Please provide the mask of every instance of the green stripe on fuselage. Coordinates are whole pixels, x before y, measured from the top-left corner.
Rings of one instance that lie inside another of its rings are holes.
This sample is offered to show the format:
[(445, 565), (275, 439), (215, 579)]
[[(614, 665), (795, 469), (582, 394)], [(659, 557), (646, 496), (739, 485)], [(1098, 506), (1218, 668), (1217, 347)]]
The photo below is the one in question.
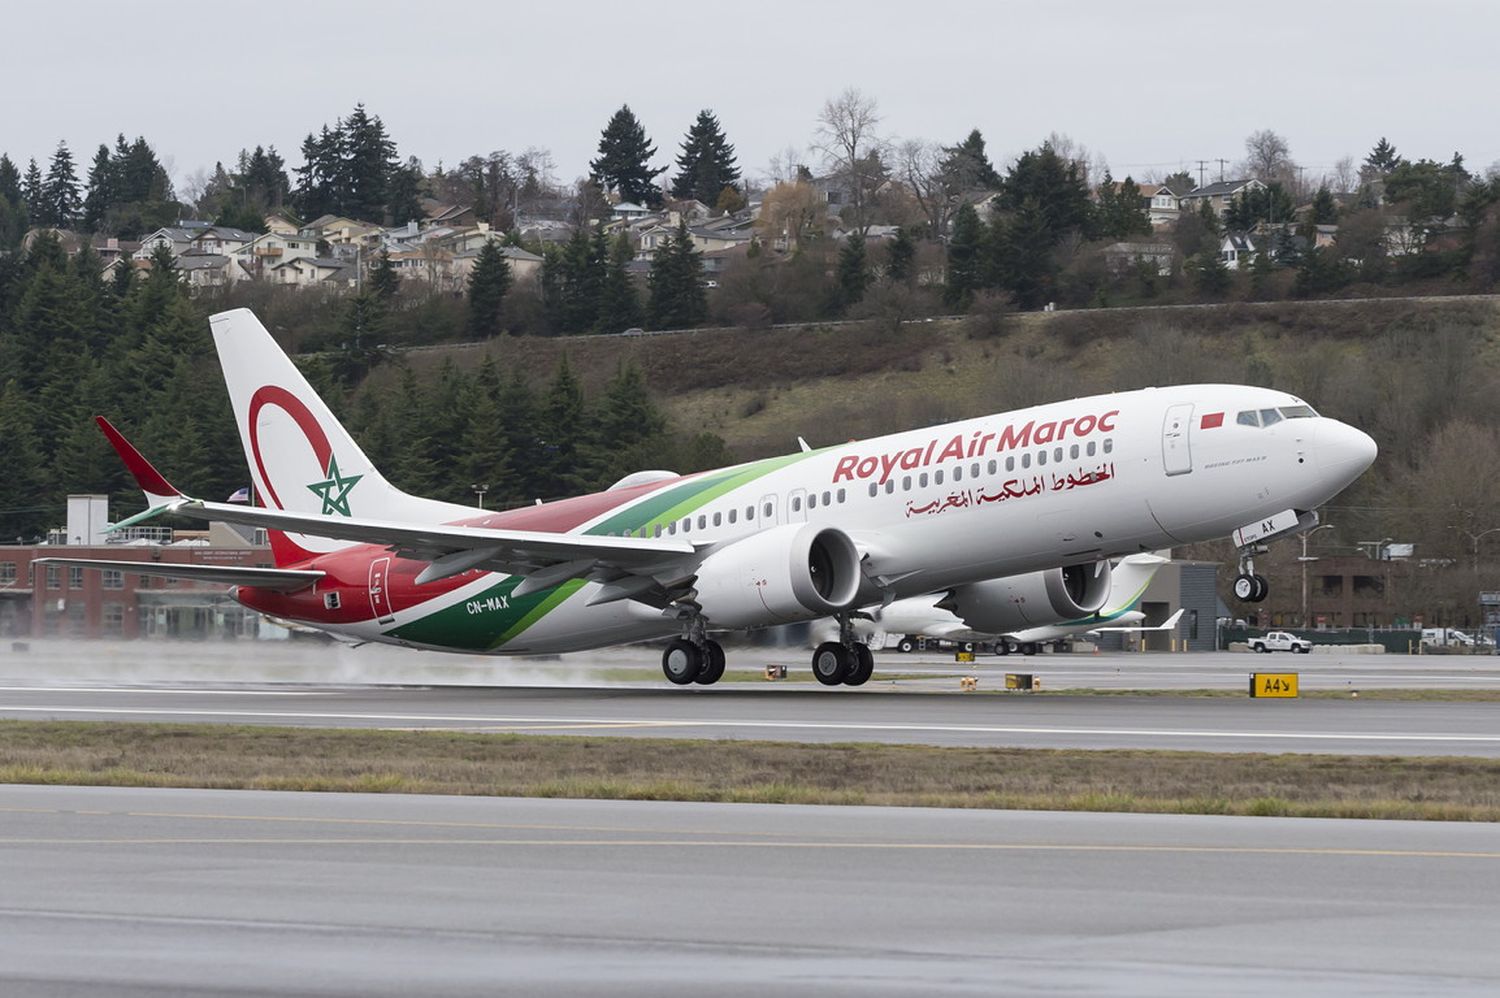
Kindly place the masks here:
[(803, 452), (759, 461), (737, 468), (702, 476), (660, 491), (589, 528), (588, 534), (627, 533), (637, 534), (644, 528), (648, 537), (657, 525), (663, 525), (680, 518), (725, 495), (770, 473), (792, 465), (816, 452)]

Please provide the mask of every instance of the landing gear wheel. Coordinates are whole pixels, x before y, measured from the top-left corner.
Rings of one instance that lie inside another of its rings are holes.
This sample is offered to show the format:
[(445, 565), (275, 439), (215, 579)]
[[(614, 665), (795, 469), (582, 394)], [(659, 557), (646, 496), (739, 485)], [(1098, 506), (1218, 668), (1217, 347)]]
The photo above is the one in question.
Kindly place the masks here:
[(1266, 579), (1262, 576), (1254, 573), (1251, 577), (1256, 588), (1256, 592), (1251, 601), (1258, 603), (1264, 601), (1269, 594), (1269, 585)]
[(897, 650), (904, 654), (913, 652), (916, 648), (916, 641), (912, 638), (908, 636), (901, 639), (897, 645)]
[(679, 638), (669, 643), (662, 656), (662, 668), (667, 679), (677, 685), (687, 685), (693, 683), (702, 671), (705, 664), (705, 657), (697, 645), (685, 639)]
[(812, 660), (812, 670), (816, 679), (823, 685), (834, 686), (843, 683), (855, 663), (855, 657), (846, 646), (838, 642), (824, 642), (815, 650)]
[(701, 685), (712, 685), (721, 679), (724, 673), (726, 665), (726, 657), (721, 645), (717, 641), (707, 640), (704, 646), (705, 660), (699, 673), (693, 681)]
[(1040, 650), (1040, 645), (1035, 642), (1026, 642), (1019, 647), (1024, 655), (1029, 656), (1036, 655)]
[(1011, 653), (1011, 646), (1008, 641), (1002, 640), (995, 644), (995, 651), (997, 655), (1006, 656)]
[(853, 647), (853, 665), (844, 680), (844, 685), (859, 686), (867, 682), (873, 674), (874, 664), (873, 654), (868, 645), (863, 643), (856, 643)]
[(1238, 600), (1245, 602), (1255, 602), (1255, 596), (1259, 589), (1256, 581), (1257, 577), (1249, 574), (1240, 574), (1235, 579), (1233, 585), (1233, 593)]

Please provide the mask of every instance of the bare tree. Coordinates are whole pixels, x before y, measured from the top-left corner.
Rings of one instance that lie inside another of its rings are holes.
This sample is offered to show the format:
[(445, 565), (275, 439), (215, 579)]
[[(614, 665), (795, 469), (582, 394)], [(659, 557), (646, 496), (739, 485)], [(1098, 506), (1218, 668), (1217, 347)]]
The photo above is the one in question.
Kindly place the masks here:
[(773, 154), (767, 165), (762, 182), (765, 187), (770, 188), (782, 183), (793, 183), (797, 181), (799, 169), (803, 168), (806, 158), (804, 151), (789, 144), (783, 149)]
[(959, 193), (954, 187), (954, 179), (945, 167), (943, 150), (940, 146), (912, 138), (901, 143), (897, 151), (897, 165), (902, 179), (924, 214), (932, 238), (941, 239), (946, 231), (954, 196)]
[(885, 143), (875, 131), (881, 119), (875, 99), (850, 86), (835, 98), (827, 100), (818, 118), (815, 147), (824, 154), (831, 172), (846, 182), (849, 199), (849, 220), (861, 234), (867, 233), (869, 224), (866, 208), (870, 195), (883, 177), (882, 153)]
[(1297, 171), (1296, 166), (1290, 157), (1289, 145), (1285, 139), (1270, 129), (1263, 129), (1253, 133), (1245, 139), (1246, 159), (1240, 166), (1245, 175), (1267, 183), (1278, 181), (1289, 189), (1293, 188)]
[(777, 184), (764, 196), (757, 226), (773, 247), (790, 251), (796, 250), (804, 236), (820, 229), (824, 213), (824, 207), (812, 185), (799, 181)]
[(1059, 158), (1076, 165), (1083, 182), (1092, 188), (1095, 178), (1102, 178), (1109, 170), (1108, 162), (1102, 153), (1092, 153), (1087, 146), (1066, 134), (1055, 131), (1049, 134), (1045, 142)]
[(1338, 159), (1334, 164), (1330, 179), (1338, 193), (1348, 193), (1356, 190), (1359, 180), (1358, 169), (1352, 156), (1347, 155)]

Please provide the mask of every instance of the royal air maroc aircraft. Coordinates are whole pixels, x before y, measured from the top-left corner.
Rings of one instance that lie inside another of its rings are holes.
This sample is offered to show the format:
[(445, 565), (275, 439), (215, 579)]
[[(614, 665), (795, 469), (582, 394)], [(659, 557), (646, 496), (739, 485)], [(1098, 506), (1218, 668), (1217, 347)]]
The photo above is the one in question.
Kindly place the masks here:
[(266, 528), (276, 568), (144, 565), (125, 561), (53, 559), (86, 566), (226, 582), (244, 606), (359, 640), (474, 653), (556, 653), (675, 636), (661, 657), (672, 683), (712, 683), (722, 675), (725, 654), (710, 633), (837, 616), (842, 635), (815, 650), (812, 669), (823, 684), (862, 683), (874, 667), (869, 647), (854, 639), (852, 619), (861, 608), (944, 590), (948, 606), (978, 630), (1004, 631), (1005, 577), (1035, 571), (1044, 597), (1060, 618), (1088, 616), (1107, 599), (1111, 558), (1235, 533), (1246, 540), (1241, 571), (1253, 571), (1250, 542), (1311, 527), (1315, 509), (1363, 474), (1377, 455), (1372, 438), (1281, 391), (1229, 385), (1190, 385), (1080, 398), (681, 476), (665, 471), (638, 472), (600, 493), (487, 512), (405, 494), (381, 475), (253, 314), (242, 308), (213, 315), (210, 321), (259, 506), (204, 501), (182, 494), (101, 417), (102, 427), (146, 494), (148, 509), (118, 526), (166, 513)]
[(1082, 617), (1058, 617), (1045, 593), (1045, 573), (1033, 573), (998, 581), (1008, 588), (1004, 602), (1008, 623), (1004, 631), (977, 631), (948, 606), (948, 591), (898, 600), (871, 613), (872, 625), (880, 634), (900, 635), (899, 650), (909, 651), (912, 637), (928, 637), (963, 643), (993, 643), (1000, 655), (1015, 650), (1034, 655), (1042, 644), (1081, 634), (1114, 631), (1173, 631), (1183, 613), (1180, 609), (1159, 626), (1140, 625), (1146, 616), (1136, 608), (1158, 568), (1169, 560), (1159, 555), (1144, 553), (1123, 557), (1112, 565), (1110, 593), (1093, 612)]

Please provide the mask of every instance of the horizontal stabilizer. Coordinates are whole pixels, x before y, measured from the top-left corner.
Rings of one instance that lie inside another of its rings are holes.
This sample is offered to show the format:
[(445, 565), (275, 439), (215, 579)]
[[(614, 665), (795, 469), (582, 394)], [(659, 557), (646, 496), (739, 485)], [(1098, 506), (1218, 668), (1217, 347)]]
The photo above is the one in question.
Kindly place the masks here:
[(247, 586), (282, 592), (293, 592), (311, 586), (326, 574), (321, 571), (191, 564), (174, 564), (149, 561), (48, 557), (33, 560), (33, 565), (54, 564), (105, 570), (113, 570), (130, 574)]
[(1185, 610), (1180, 608), (1161, 624), (1153, 626), (1120, 626), (1091, 628), (1090, 633), (1103, 632), (1135, 632), (1166, 631), (1175, 630)]

